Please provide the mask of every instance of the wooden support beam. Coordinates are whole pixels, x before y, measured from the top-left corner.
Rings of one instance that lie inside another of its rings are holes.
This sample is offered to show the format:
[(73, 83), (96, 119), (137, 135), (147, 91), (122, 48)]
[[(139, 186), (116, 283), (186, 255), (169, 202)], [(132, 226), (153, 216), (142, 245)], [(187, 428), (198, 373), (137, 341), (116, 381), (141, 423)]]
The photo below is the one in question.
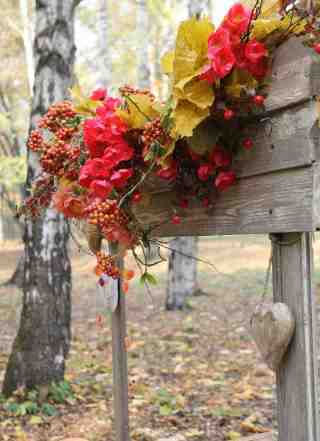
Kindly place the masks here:
[(315, 301), (312, 283), (313, 262), (312, 237), (310, 233), (287, 233), (270, 236), (273, 244), (273, 276), (274, 298), (275, 302), (283, 302), (290, 307), (296, 319), (296, 328), (294, 338), (282, 364), (277, 373), (278, 413), (279, 433), (279, 441), (319, 441), (318, 383), (316, 333), (316, 324)]
[[(129, 430), (128, 392), (128, 380), (127, 359), (127, 355), (125, 343), (126, 335), (126, 313), (125, 296), (121, 288), (121, 280), (113, 281), (114, 285), (113, 288), (118, 290), (119, 298), (119, 304), (112, 316), (112, 342), (113, 372), (113, 394), (114, 404), (115, 440), (117, 441), (130, 441)], [(115, 245), (111, 245), (110, 250), (112, 255), (116, 255), (118, 250)], [(119, 267), (123, 266), (122, 260), (118, 262)]]

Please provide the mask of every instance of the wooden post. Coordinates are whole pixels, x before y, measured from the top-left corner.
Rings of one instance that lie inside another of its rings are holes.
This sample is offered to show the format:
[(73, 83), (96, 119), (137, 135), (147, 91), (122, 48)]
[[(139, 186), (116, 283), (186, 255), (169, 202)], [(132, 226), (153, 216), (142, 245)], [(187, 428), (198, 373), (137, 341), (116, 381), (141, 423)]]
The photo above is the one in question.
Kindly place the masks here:
[(308, 233), (287, 233), (287, 234), (270, 235), (273, 245), (273, 276), (274, 298), (275, 302), (283, 302), (290, 307), (296, 319), (296, 328), (294, 338), (285, 357), (283, 363), (277, 373), (278, 412), (279, 432), (279, 441), (319, 441), (318, 382), (317, 362), (315, 301), (312, 282), (313, 263), (312, 236)]
[[(121, 280), (116, 280), (113, 288), (118, 290), (119, 298), (118, 306), (112, 316), (112, 346), (113, 368), (113, 388), (114, 414), (116, 441), (129, 441), (129, 423), (128, 400), (128, 382), (127, 359), (127, 355), (125, 343), (126, 333), (126, 313), (125, 296), (121, 288)], [(112, 255), (117, 254), (117, 246), (111, 244), (110, 249)], [(120, 267), (124, 266), (121, 260), (117, 263)]]

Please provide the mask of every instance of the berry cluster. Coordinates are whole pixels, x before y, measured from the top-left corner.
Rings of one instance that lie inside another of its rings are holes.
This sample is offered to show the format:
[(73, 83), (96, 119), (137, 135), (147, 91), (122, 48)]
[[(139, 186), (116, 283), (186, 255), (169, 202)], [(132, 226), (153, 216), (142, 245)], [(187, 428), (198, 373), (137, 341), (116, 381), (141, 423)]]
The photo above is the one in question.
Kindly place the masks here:
[(61, 128), (57, 131), (56, 136), (59, 140), (67, 142), (71, 140), (75, 133), (77, 132), (78, 128), (76, 127), (64, 127), (62, 128)]
[(104, 253), (100, 251), (100, 252), (97, 253), (97, 262), (96, 273), (100, 275), (106, 275), (114, 279), (119, 279), (121, 274), (115, 263), (115, 259), (111, 256)]
[(45, 172), (58, 177), (64, 176), (68, 179), (72, 180), (77, 179), (79, 172), (79, 167), (80, 147), (73, 147), (69, 144), (62, 141), (56, 141), (55, 143), (48, 145), (47, 149), (43, 153), (41, 157), (40, 162), (42, 167)]
[(37, 151), (41, 151), (43, 148), (43, 144), (44, 140), (42, 135), (40, 131), (38, 130), (33, 130), (30, 134), (27, 144), (27, 147), (31, 150), (36, 152)]
[(169, 143), (171, 140), (170, 136), (167, 133), (163, 128), (161, 124), (161, 120), (160, 117), (146, 123), (142, 135), (142, 140), (146, 148), (150, 147), (155, 141), (158, 141), (161, 145), (165, 145)]
[(88, 215), (88, 222), (101, 228), (102, 231), (105, 228), (109, 228), (110, 225), (125, 226), (128, 224), (128, 218), (122, 210), (118, 208), (117, 201), (113, 200), (108, 200), (104, 202), (95, 202), (89, 206), (86, 211)]
[(150, 90), (146, 89), (141, 89), (135, 88), (129, 85), (122, 86), (124, 87), (119, 88), (119, 91), (122, 96), (133, 95), (144, 95), (150, 98), (151, 101), (154, 102), (156, 98), (155, 98), (154, 94), (151, 93)]
[(40, 119), (39, 126), (41, 128), (46, 129), (54, 133), (58, 131), (61, 127), (65, 126), (68, 121), (76, 116), (76, 113), (73, 106), (71, 102), (65, 101), (52, 105), (46, 114)]
[(18, 211), (18, 215), (26, 215), (32, 218), (38, 217), (42, 209), (49, 207), (55, 190), (54, 185), (54, 181), (53, 177), (45, 174), (40, 176), (39, 178), (35, 180), (32, 186), (32, 196), (26, 198), (23, 204)]

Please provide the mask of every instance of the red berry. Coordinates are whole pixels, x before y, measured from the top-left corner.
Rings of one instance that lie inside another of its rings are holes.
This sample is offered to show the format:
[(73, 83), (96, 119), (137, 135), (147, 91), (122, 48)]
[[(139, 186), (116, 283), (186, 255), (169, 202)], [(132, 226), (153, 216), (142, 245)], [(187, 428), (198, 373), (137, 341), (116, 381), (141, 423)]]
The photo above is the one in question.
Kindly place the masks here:
[(142, 193), (140, 192), (135, 192), (132, 197), (132, 202), (136, 204), (140, 203), (142, 199)]
[(188, 208), (189, 204), (189, 201), (186, 199), (182, 199), (180, 202), (180, 207), (182, 208), (186, 208), (184, 209)]
[(315, 43), (313, 47), (316, 53), (320, 54), (320, 43)]
[(251, 138), (246, 138), (245, 140), (244, 138), (243, 145), (242, 143), (244, 149), (249, 150), (251, 150), (253, 146), (253, 142)]
[(235, 115), (235, 112), (233, 110), (229, 109), (225, 109), (224, 114), (224, 119), (228, 121), (229, 120), (233, 119)]
[(208, 208), (210, 204), (210, 199), (207, 197), (202, 200), (202, 204), (204, 208)]
[(172, 218), (172, 223), (176, 225), (179, 225), (181, 223), (181, 219), (180, 216), (176, 215), (175, 214)]
[(261, 95), (255, 95), (253, 98), (253, 100), (255, 104), (255, 105), (260, 106), (264, 105), (265, 99), (265, 97)]

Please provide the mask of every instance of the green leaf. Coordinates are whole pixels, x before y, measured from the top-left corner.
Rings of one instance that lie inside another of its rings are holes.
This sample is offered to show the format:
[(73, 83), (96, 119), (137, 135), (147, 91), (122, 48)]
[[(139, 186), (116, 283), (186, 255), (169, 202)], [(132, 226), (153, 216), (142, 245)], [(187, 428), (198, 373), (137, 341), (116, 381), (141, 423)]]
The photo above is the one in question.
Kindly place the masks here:
[(154, 286), (157, 285), (157, 281), (156, 277), (149, 273), (150, 272), (145, 272), (140, 278), (140, 284), (145, 285), (143, 284), (147, 284), (146, 283)]
[(41, 408), (41, 412), (45, 415), (50, 416), (56, 416), (58, 413), (57, 409), (52, 405), (48, 403), (44, 403)]
[(192, 137), (188, 138), (187, 141), (190, 148), (195, 152), (203, 156), (206, 152), (211, 151), (217, 142), (221, 134), (220, 128), (217, 128), (212, 120), (208, 119), (210, 120), (206, 120), (196, 127), (193, 133)]
[(165, 404), (160, 406), (160, 415), (163, 416), (168, 416), (172, 414), (173, 410), (169, 404)]

